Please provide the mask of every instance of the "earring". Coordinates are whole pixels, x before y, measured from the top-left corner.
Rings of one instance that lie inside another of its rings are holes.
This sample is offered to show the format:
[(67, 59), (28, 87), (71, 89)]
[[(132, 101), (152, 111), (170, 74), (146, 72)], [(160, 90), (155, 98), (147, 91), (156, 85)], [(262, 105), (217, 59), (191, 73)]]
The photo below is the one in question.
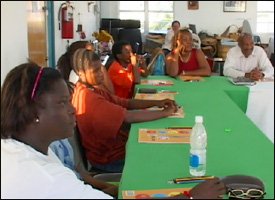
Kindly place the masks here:
[(35, 122), (38, 123), (39, 123), (39, 118), (36, 118)]

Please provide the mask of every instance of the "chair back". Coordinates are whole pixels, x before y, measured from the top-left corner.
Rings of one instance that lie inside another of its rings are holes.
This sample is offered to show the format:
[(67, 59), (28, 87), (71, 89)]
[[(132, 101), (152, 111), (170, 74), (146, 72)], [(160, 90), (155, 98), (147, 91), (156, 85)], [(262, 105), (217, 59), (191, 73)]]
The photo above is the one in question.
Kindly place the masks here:
[(68, 138), (70, 143), (72, 147), (74, 152), (74, 156), (76, 165), (79, 164), (85, 169), (85, 170), (90, 171), (91, 166), (90, 165), (86, 157), (84, 148), (83, 147), (81, 143), (81, 138), (78, 127), (76, 126), (74, 130), (74, 135), (72, 137)]
[(133, 52), (138, 54), (141, 55), (142, 53), (142, 39), (141, 32), (139, 28), (123, 28), (119, 30), (118, 36), (118, 40), (125, 40), (130, 42)]

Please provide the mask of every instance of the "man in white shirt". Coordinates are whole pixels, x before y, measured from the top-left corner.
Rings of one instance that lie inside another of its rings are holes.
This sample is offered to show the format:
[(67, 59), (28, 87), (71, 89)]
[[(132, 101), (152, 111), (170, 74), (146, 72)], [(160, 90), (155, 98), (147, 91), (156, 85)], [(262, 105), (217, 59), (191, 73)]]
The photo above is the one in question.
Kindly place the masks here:
[(180, 28), (180, 22), (176, 20), (172, 22), (172, 28), (169, 30), (168, 31), (165, 37), (165, 40), (163, 45), (162, 46), (163, 51), (165, 55), (166, 55), (171, 52), (172, 44), (172, 40), (174, 35)]
[(243, 33), (238, 40), (238, 45), (230, 49), (227, 54), (226, 60), (225, 60), (223, 73), (226, 76), (234, 78), (239, 77), (246, 77), (256, 81), (261, 79), (265, 77), (274, 77), (274, 69), (270, 61), (267, 56), (266, 52), (259, 46), (254, 46), (253, 38), (251, 34), (247, 33)]

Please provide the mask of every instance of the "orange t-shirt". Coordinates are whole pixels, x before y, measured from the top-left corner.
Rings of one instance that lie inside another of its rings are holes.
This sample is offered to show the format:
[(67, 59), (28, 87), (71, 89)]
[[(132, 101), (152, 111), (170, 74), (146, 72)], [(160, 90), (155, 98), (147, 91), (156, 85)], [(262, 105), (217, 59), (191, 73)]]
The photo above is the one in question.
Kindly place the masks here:
[(83, 147), (84, 147), (87, 158), (92, 164), (105, 164), (120, 160), (125, 158), (125, 145), (128, 138), (128, 133), (122, 132), (120, 128), (124, 120), (127, 106), (128, 108), (129, 101), (110, 94), (103, 90), (92, 88), (88, 88), (84, 83), (77, 82), (72, 98), (72, 103), (76, 110), (76, 115), (77, 123), (81, 137)]
[(111, 65), (108, 71), (109, 76), (113, 84), (115, 92), (116, 95), (123, 98), (132, 98), (134, 89), (134, 80), (133, 69), (133, 65), (131, 64), (128, 65), (127, 68), (122, 67), (122, 65), (118, 62), (115, 60)]

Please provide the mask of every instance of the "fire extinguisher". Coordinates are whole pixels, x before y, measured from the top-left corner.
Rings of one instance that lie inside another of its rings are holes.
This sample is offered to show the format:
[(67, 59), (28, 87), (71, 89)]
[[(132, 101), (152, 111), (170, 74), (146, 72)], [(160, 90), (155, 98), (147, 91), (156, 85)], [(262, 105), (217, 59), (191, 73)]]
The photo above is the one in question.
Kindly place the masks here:
[[(73, 39), (74, 36), (73, 35), (74, 30), (73, 23), (73, 9), (74, 9), (72, 5), (71, 5), (69, 1), (66, 1), (66, 3), (62, 3), (59, 9), (58, 15), (59, 27), (59, 31), (61, 28), (61, 35), (62, 39)], [(61, 22), (61, 26), (60, 28), (60, 24)], [(61, 16), (61, 21), (60, 19)]]

